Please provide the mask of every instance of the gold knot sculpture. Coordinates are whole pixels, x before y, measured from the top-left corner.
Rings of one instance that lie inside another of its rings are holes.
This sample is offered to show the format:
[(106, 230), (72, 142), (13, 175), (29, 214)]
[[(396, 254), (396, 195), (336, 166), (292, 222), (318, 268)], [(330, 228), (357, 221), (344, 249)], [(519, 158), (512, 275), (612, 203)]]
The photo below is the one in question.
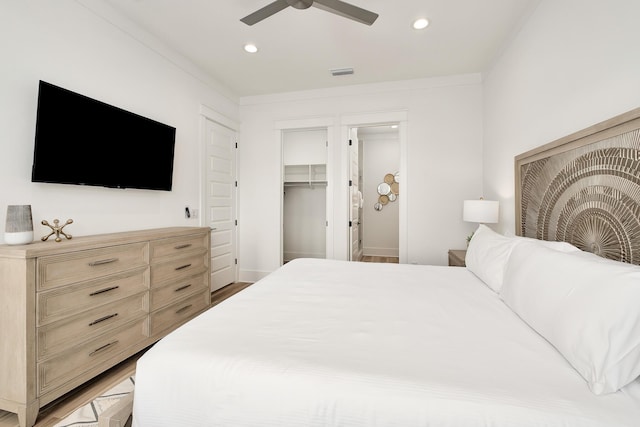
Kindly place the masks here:
[(47, 235), (42, 237), (40, 240), (45, 241), (51, 236), (55, 234), (56, 235), (55, 242), (61, 242), (60, 234), (62, 235), (67, 239), (72, 239), (72, 235), (63, 232), (63, 228), (67, 225), (73, 223), (73, 219), (68, 219), (64, 225), (60, 226), (58, 219), (54, 219), (54, 225), (49, 224), (46, 220), (42, 220), (41, 224), (50, 227), (52, 231)]

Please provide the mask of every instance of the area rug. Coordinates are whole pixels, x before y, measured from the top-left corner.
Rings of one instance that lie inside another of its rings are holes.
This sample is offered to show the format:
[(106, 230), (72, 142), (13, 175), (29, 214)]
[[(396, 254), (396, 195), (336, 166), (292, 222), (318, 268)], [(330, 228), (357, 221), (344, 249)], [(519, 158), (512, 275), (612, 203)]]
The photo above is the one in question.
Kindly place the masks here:
[(75, 426), (92, 427), (98, 427), (98, 420), (100, 415), (123, 398), (130, 394), (134, 390), (135, 380), (133, 375), (99, 396), (89, 403), (79, 408), (64, 419), (53, 426), (56, 427), (71, 427)]

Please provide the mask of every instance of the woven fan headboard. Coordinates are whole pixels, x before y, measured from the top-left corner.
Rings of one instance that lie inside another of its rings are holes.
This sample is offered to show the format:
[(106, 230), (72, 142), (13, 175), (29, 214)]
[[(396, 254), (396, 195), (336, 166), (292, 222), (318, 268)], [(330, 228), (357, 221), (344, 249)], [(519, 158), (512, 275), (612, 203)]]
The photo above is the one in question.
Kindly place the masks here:
[(611, 259), (640, 265), (640, 108), (639, 108), (515, 157), (516, 205), (516, 231), (518, 235), (547, 240), (566, 241), (582, 249)]

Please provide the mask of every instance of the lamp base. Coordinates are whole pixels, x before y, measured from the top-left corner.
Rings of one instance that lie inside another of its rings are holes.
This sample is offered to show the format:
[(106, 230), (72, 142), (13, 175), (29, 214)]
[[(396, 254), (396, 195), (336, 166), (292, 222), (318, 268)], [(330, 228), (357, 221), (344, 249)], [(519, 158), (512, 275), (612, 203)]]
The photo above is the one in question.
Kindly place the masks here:
[(5, 243), (9, 245), (21, 245), (28, 244), (33, 242), (33, 231), (25, 231), (23, 232), (5, 232), (4, 237)]

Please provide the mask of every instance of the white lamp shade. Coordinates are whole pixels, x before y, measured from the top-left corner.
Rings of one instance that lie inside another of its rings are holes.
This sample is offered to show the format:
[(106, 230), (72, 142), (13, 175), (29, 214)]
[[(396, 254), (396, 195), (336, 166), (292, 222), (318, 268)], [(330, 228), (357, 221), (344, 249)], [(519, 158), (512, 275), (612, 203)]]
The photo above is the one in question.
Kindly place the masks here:
[(463, 207), (463, 220), (467, 222), (486, 223), (497, 223), (499, 216), (499, 201), (493, 201), (480, 199), (478, 200), (465, 200)]

